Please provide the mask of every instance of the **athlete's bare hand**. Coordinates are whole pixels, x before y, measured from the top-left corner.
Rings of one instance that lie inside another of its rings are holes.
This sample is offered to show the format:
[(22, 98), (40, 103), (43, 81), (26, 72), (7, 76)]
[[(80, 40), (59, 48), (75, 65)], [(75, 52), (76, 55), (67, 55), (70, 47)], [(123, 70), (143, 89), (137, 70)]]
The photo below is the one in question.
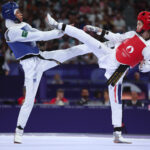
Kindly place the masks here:
[(142, 67), (145, 62), (144, 59), (142, 62), (141, 60), (139, 67), (142, 68)]

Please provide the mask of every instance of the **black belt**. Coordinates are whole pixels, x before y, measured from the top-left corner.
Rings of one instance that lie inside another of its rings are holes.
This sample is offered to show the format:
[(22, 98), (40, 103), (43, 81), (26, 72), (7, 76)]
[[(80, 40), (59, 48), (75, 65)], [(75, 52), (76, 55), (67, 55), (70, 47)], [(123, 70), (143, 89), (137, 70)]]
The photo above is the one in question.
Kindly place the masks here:
[(110, 84), (113, 86), (115, 86), (118, 81), (129, 67), (128, 65), (123, 65), (121, 64), (117, 69), (107, 81), (107, 85), (111, 85)]
[(62, 64), (62, 63), (54, 59), (47, 59), (40, 55), (34, 55), (30, 54), (32, 55), (27, 55), (21, 58), (20, 60), (23, 60), (28, 59), (33, 57), (37, 57), (43, 60), (53, 61), (57, 63), (58, 65)]

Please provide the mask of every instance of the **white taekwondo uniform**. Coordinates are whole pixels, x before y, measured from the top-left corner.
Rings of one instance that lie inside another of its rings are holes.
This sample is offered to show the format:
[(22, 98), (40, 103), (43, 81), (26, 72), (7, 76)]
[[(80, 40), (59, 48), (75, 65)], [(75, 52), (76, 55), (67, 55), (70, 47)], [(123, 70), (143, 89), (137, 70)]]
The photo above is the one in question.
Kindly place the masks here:
[[(140, 45), (138, 42), (134, 42), (134, 39), (138, 39), (138, 41), (144, 46), (141, 48), (140, 55), (139, 53), (140, 57), (138, 61), (137, 59), (134, 65), (132, 64), (131, 67), (133, 67), (138, 63), (143, 60), (145, 60), (145, 64), (142, 65), (148, 64), (149, 70), (150, 72), (149, 58), (150, 60), (150, 41), (146, 41), (141, 37), (134, 31), (127, 32), (123, 34), (108, 32), (104, 37), (109, 40), (109, 41), (104, 44), (99, 41), (83, 31), (84, 30), (77, 29), (77, 28), (70, 25), (67, 25), (64, 31), (64, 33), (68, 35), (77, 39), (85, 44), (85, 47), (87, 47), (90, 49), (92, 49), (93, 53), (97, 56), (98, 60), (99, 67), (102, 68), (106, 69), (106, 71), (105, 75), (108, 80), (112, 74), (113, 74), (120, 64), (126, 64), (122, 62), (121, 63), (119, 59), (125, 56), (127, 58), (124, 58), (123, 62), (130, 58), (131, 57), (127, 55), (132, 55), (132, 52), (134, 55), (134, 53), (135, 47)], [(121, 99), (122, 93), (122, 81), (125, 74), (124, 72), (124, 74), (113, 88), (113, 86), (109, 85), (108, 90), (109, 88), (109, 94), (112, 112), (112, 123), (114, 127), (121, 127), (122, 125), (122, 103)], [(133, 47), (132, 45), (128, 45), (125, 49), (125, 53), (121, 51), (121, 52), (122, 53), (118, 56), (117, 52), (120, 52), (120, 51), (117, 51), (117, 48), (124, 42), (125, 45), (126, 41), (127, 40), (131, 38), (133, 38), (133, 42)], [(111, 49), (108, 47), (111, 47), (114, 46), (114, 47), (115, 48)], [(135, 55), (138, 57), (138, 54), (136, 54)], [(132, 58), (130, 62), (131, 63), (132, 63)], [(136, 43), (136, 46), (134, 44)], [(138, 48), (135, 49), (138, 50)], [(127, 65), (131, 66), (128, 64), (127, 64)]]
[[(81, 46), (75, 46), (71, 48), (69, 48), (65, 50), (61, 50), (46, 52), (40, 52), (40, 51), (36, 45), (36, 41), (46, 41), (58, 38), (63, 36), (63, 33), (58, 30), (46, 31), (43, 32), (31, 27), (30, 25), (24, 22), (17, 24), (10, 20), (6, 20), (6, 26), (8, 29), (5, 34), (6, 41), (9, 46), (13, 52), (16, 58), (16, 59), (20, 60), (20, 64), (21, 64), (24, 71), (25, 77), (25, 82), (26, 92), (25, 101), (21, 108), (18, 119), (17, 126), (22, 126), (20, 127), (24, 128), (26, 124), (34, 104), (34, 101), (37, 91), (43, 72), (58, 65), (55, 61), (43, 60), (36, 56), (36, 55), (40, 55), (47, 58), (48, 59), (53, 59), (58, 61), (62, 63), (70, 58), (90, 52), (88, 48), (86, 49)], [(30, 58), (21, 60), (24, 57), (31, 54), (35, 56)]]

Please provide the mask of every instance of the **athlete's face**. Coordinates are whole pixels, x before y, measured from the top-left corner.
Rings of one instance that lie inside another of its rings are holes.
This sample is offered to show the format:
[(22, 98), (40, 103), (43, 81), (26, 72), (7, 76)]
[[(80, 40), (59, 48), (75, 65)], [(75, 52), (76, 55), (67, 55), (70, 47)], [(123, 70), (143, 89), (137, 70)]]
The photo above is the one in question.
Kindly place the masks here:
[(21, 10), (17, 9), (15, 15), (17, 19), (21, 22), (23, 21), (23, 14), (19, 11)]
[(140, 32), (142, 27), (143, 27), (143, 22), (138, 20), (137, 23), (137, 30), (135, 31)]

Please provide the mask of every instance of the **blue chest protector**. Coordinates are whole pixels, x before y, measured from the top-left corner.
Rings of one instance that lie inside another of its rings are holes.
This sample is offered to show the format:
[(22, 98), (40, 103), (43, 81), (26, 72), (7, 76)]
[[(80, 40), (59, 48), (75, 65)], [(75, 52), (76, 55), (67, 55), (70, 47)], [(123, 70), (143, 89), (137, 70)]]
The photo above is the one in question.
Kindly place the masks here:
[[(20, 41), (16, 42), (18, 41), (14, 42), (9, 42), (9, 39), (6, 32), (5, 36), (6, 35), (5, 37), (7, 41), (7, 43), (13, 52), (17, 60), (18, 59), (19, 59), (27, 55), (31, 54), (35, 55), (39, 54), (39, 49), (36, 45), (35, 43), (31, 42), (18, 42)], [(26, 31), (28, 31), (24, 28), (21, 29)]]

